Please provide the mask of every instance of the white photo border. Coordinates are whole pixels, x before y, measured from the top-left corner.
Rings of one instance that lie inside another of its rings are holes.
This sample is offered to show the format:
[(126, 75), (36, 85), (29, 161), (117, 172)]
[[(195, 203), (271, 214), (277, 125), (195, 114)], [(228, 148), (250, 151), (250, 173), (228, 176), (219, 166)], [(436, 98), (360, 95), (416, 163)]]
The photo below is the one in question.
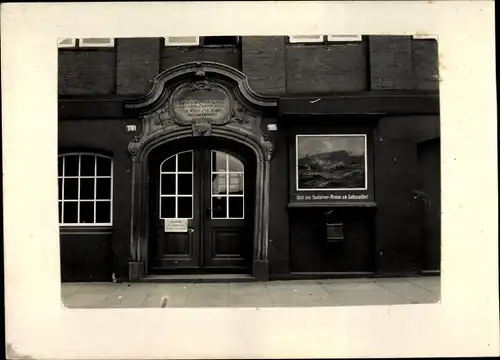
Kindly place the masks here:
[[(498, 188), (496, 84), (494, 1), (372, 1), (256, 2), (118, 3), (3, 3), (1, 13), (3, 192), (6, 349), (8, 358), (64, 359), (115, 358), (131, 359), (172, 358), (262, 358), (461, 357), (498, 356), (500, 349), (498, 282)], [(225, 308), (67, 309), (62, 306), (57, 191), (58, 105), (57, 82), (57, 37), (152, 37), (238, 34), (243, 37), (315, 32), (340, 34), (409, 35), (422, 32), (438, 35), (440, 83), (442, 223), (441, 303), (437, 304), (345, 307), (273, 308)], [(481, 186), (470, 186), (478, 181), (476, 173), (468, 170), (481, 164)]]

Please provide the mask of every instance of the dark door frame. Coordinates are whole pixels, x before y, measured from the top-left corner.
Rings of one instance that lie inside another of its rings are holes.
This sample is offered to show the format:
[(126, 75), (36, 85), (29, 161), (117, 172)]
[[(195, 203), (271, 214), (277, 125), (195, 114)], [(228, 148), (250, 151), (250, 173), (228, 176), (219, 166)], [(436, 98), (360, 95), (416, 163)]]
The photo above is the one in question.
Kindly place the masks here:
[[(257, 280), (264, 281), (269, 279), (268, 250), (270, 163), (274, 150), (274, 146), (270, 136), (262, 130), (263, 118), (276, 118), (277, 100), (256, 94), (250, 89), (246, 76), (238, 70), (223, 64), (207, 62), (205, 63), (186, 63), (167, 70), (156, 77), (153, 88), (149, 94), (127, 104), (127, 108), (136, 110), (143, 123), (142, 134), (131, 141), (128, 148), (132, 161), (132, 197), (129, 281), (137, 280), (147, 275), (149, 220), (148, 198), (149, 194), (149, 154), (155, 148), (167, 142), (195, 136), (220, 138), (239, 143), (248, 148), (255, 156), (256, 163), (255, 196), (253, 231), (253, 263), (252, 274)], [(188, 123), (176, 118), (170, 111), (170, 99), (177, 89), (186, 84), (194, 88), (220, 87), (229, 94), (232, 109), (227, 117), (222, 121), (212, 122), (210, 118)]]

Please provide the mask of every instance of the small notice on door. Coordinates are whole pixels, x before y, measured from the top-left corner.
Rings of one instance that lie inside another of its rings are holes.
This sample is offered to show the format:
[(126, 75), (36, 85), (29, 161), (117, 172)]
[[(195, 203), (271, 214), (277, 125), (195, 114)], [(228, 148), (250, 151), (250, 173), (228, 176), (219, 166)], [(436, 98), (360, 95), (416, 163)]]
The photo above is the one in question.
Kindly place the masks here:
[(168, 219), (164, 219), (165, 223), (165, 232), (187, 232), (188, 230), (188, 219), (187, 219), (166, 218)]

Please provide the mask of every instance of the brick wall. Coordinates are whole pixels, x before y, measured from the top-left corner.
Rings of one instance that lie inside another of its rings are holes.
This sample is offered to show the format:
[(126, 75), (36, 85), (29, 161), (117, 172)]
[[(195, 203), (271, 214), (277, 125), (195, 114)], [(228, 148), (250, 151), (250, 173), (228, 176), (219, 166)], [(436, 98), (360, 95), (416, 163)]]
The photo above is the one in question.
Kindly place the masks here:
[(367, 68), (365, 43), (351, 43), (322, 45), (310, 44), (287, 44), (286, 49), (286, 91), (289, 93), (325, 93), (339, 91), (362, 91), (367, 89)]
[(88, 50), (60, 50), (59, 55), (59, 95), (114, 95), (134, 96), (148, 93), (153, 79), (159, 72), (182, 63), (192, 61), (214, 61), (229, 65), (246, 73), (251, 86), (255, 91), (265, 95), (279, 95), (285, 93), (314, 93), (355, 92), (371, 90), (438, 90), (437, 42), (433, 40), (414, 40), (408, 36), (366, 36), (362, 42), (319, 44), (289, 44), (286, 37), (273, 36), (269, 37), (253, 36), (242, 38), (241, 46), (230, 47), (164, 47), (161, 38), (117, 39), (115, 48)]

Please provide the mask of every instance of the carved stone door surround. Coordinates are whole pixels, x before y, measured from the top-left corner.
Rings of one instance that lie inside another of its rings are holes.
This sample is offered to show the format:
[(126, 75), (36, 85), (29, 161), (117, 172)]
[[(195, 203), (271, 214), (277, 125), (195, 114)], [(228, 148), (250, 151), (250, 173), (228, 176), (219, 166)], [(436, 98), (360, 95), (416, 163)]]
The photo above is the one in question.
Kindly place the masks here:
[(149, 222), (148, 217), (148, 156), (152, 149), (166, 142), (189, 137), (210, 136), (222, 138), (241, 143), (253, 150), (257, 161), (255, 185), (256, 193), (253, 248), (253, 275), (259, 280), (268, 280), (268, 263), (267, 259), (268, 243), (270, 161), (274, 151), (274, 146), (270, 138), (261, 126), (264, 117), (277, 117), (277, 99), (259, 95), (252, 91), (244, 74), (229, 66), (212, 62), (185, 63), (167, 70), (157, 76), (151, 90), (147, 95), (127, 102), (126, 107), (135, 111), (142, 121), (143, 126), (142, 133), (129, 143), (128, 150), (132, 158), (132, 202), (129, 277), (131, 282), (147, 275)]

